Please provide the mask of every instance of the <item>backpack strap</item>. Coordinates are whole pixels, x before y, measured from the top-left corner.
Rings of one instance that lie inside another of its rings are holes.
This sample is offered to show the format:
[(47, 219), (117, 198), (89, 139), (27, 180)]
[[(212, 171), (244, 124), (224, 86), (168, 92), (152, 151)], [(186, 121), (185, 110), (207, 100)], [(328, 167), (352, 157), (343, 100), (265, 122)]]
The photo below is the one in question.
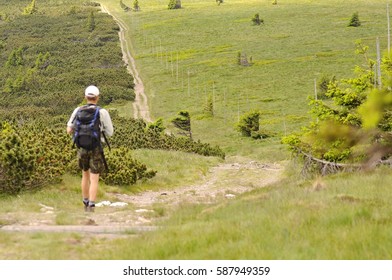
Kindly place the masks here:
[[(107, 145), (109, 149), (110, 151), (111, 149), (111, 148), (108, 140), (104, 131), (102, 130), (101, 132), (105, 142)], [(99, 114), (99, 110), (102, 108), (98, 106), (97, 107), (97, 108), (96, 115), (98, 111)]]
[(104, 140), (107, 145), (109, 149), (110, 152), (111, 150), (111, 148), (106, 136), (106, 135), (103, 130), (102, 133)]
[(94, 125), (99, 115), (100, 106), (99, 108), (99, 106), (96, 106), (96, 110), (95, 111), (94, 116), (91, 122), (90, 127), (92, 130), (94, 127)]

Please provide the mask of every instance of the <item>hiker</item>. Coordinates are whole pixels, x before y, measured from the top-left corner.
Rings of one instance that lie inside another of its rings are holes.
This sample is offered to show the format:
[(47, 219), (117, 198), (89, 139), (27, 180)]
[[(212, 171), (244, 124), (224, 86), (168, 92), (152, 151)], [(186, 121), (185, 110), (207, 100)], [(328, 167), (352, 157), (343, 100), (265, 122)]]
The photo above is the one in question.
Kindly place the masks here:
[(79, 167), (82, 169), (82, 176), (81, 185), (84, 208), (86, 212), (94, 212), (95, 203), (98, 189), (99, 176), (105, 167), (107, 168), (103, 152), (102, 142), (106, 140), (106, 136), (112, 136), (113, 132), (113, 125), (108, 111), (97, 106), (100, 92), (96, 86), (90, 85), (85, 90), (86, 105), (76, 108), (73, 112), (67, 124), (67, 134), (74, 134), (74, 143), (78, 148), (77, 154)]

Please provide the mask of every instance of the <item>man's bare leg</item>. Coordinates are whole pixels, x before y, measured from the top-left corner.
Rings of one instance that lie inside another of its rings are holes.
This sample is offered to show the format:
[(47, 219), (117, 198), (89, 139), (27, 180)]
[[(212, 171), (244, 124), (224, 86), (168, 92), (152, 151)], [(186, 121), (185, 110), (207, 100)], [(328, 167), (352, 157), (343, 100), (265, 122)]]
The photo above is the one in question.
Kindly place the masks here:
[(81, 186), (83, 199), (88, 198), (89, 198), (90, 180), (90, 172), (89, 170), (87, 171), (82, 171), (82, 177)]
[(90, 181), (89, 196), (89, 200), (95, 203), (98, 190), (99, 174), (91, 173), (90, 174)]

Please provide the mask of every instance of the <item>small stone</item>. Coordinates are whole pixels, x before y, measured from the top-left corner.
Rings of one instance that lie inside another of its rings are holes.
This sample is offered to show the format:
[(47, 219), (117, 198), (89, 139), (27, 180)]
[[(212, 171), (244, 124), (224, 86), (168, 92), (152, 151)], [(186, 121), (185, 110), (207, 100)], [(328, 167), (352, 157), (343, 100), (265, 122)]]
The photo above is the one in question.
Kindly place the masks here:
[(143, 209), (138, 209), (134, 211), (137, 213), (144, 213), (153, 212), (153, 210)]
[(95, 206), (98, 207), (107, 206), (111, 205), (111, 202), (109, 201), (101, 201), (103, 202), (96, 203)]
[(115, 203), (111, 203), (110, 206), (113, 207), (123, 207), (128, 205), (128, 203), (122, 202), (113, 202)]

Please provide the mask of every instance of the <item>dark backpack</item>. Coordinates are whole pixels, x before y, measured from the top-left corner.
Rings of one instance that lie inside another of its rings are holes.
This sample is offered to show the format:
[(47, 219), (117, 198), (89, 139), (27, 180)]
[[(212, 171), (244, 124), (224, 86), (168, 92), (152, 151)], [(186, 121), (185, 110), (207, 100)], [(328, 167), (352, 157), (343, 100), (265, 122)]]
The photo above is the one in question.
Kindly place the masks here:
[(78, 148), (82, 148), (86, 150), (92, 150), (100, 146), (101, 146), (101, 141), (100, 118), (100, 112), (99, 114), (100, 107), (91, 104), (80, 107), (76, 115), (76, 121), (74, 137), (74, 143)]

